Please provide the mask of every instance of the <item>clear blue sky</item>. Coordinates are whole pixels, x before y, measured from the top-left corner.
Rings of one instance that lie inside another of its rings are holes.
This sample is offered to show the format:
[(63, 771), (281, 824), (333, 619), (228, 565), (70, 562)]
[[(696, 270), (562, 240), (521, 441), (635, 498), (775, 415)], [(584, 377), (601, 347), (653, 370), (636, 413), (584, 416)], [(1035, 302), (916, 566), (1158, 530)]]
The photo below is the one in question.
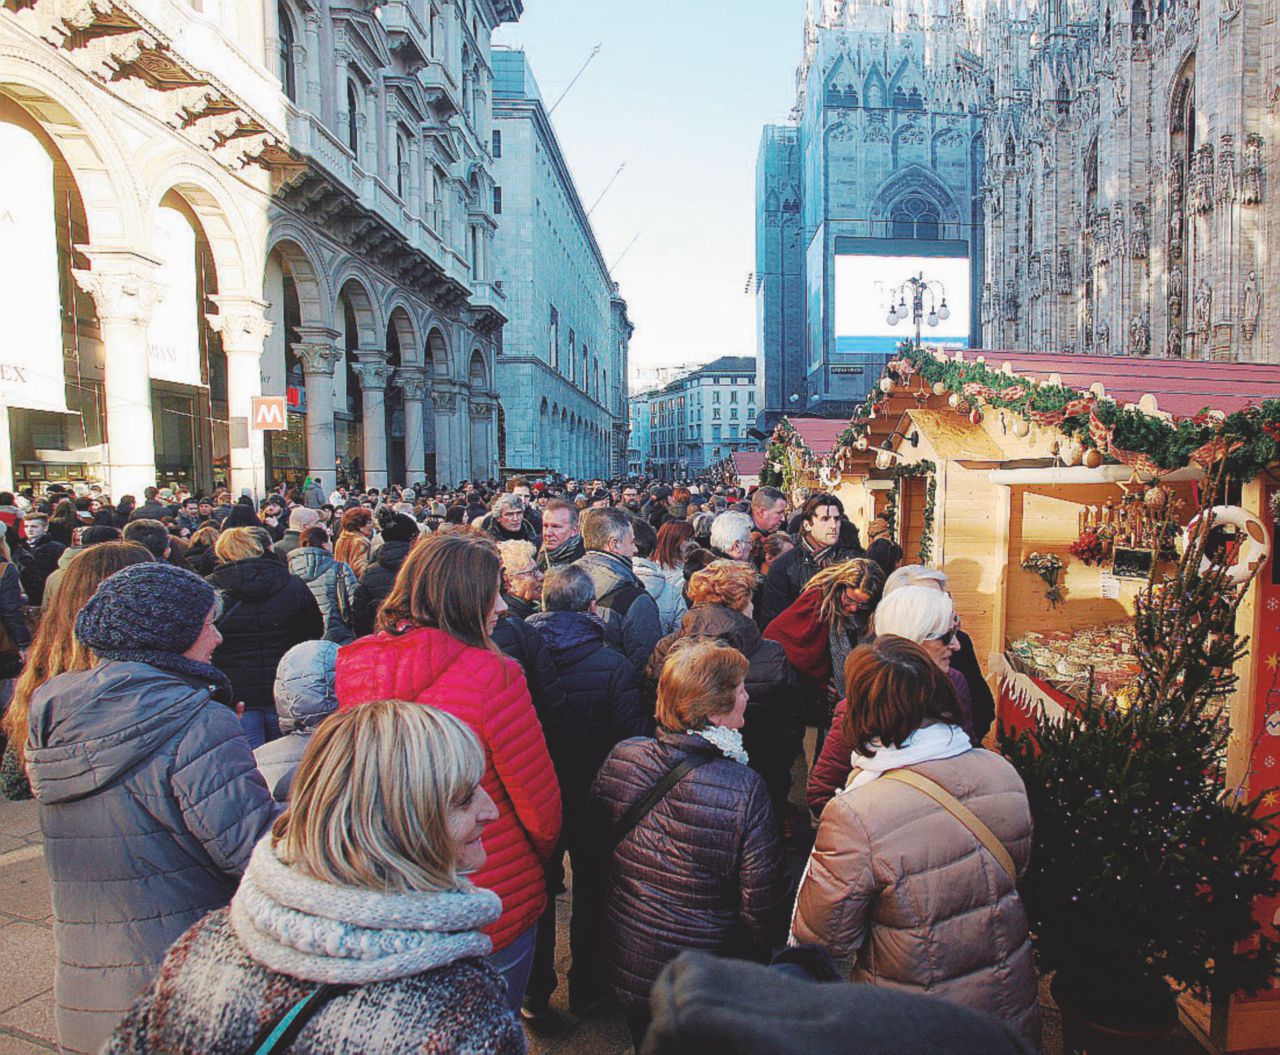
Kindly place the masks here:
[(723, 354), (755, 355), (754, 296), (743, 295), (744, 283), (754, 267), (754, 172), (762, 124), (784, 121), (794, 101), (794, 70), (802, 55), (805, 0), (525, 0), (525, 12), (518, 24), (501, 28), (494, 41), (525, 49), (548, 106), (554, 103), (597, 43), (603, 47), (551, 118), (586, 208), (590, 208), (622, 161), (627, 166), (590, 217), (607, 261), (612, 265), (638, 231), (641, 235), (614, 272), (637, 328), (631, 348), (632, 366), (704, 362)]

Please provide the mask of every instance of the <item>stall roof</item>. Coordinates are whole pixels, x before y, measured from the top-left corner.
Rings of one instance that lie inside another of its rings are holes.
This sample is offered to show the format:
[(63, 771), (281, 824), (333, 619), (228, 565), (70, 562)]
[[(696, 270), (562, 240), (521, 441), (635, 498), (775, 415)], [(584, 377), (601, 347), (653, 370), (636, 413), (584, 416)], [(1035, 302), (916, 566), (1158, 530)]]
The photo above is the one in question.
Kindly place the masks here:
[(1056, 373), (1065, 386), (1087, 391), (1095, 382), (1103, 385), (1105, 395), (1121, 404), (1138, 403), (1145, 394), (1153, 397), (1158, 410), (1180, 418), (1190, 416), (1207, 407), (1229, 413), (1265, 399), (1280, 398), (1280, 365), (1064, 354), (975, 349), (964, 352), (966, 361), (984, 357), (988, 368), (1000, 371), (1007, 362), (1013, 373), (1041, 381)]
[(752, 451), (734, 451), (732, 457), (735, 470), (739, 477), (751, 476), (758, 477), (763, 468), (765, 457), (764, 452)]
[(849, 427), (848, 418), (833, 419), (810, 417), (790, 417), (789, 421), (799, 435), (800, 440), (817, 456), (821, 457), (834, 451), (838, 437)]
[(962, 461), (988, 461), (999, 462), (1003, 456), (1000, 448), (983, 429), (950, 410), (909, 409), (906, 413), (908, 418), (924, 436), (940, 457)]

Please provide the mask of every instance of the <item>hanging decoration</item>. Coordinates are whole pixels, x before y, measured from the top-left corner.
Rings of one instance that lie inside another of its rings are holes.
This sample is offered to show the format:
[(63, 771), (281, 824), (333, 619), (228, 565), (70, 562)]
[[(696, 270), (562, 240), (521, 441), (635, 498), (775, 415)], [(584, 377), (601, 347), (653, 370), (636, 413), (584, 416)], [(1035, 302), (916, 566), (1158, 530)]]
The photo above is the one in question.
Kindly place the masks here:
[[(1265, 526), (1259, 518), (1238, 506), (1214, 506), (1209, 512), (1208, 538), (1204, 545), (1205, 554), (1200, 561), (1199, 574), (1205, 576), (1222, 568), (1225, 581), (1234, 586), (1249, 582), (1266, 561), (1270, 553), (1270, 540)], [(1200, 528), (1202, 513), (1189, 523), (1183, 533), (1183, 547), (1188, 547)]]
[(1021, 561), (1022, 570), (1031, 571), (1038, 575), (1048, 588), (1045, 595), (1055, 609), (1063, 599), (1063, 594), (1058, 581), (1065, 564), (1057, 554), (1032, 552)]
[(934, 521), (936, 510), (936, 464), (929, 460), (924, 460), (918, 463), (906, 464), (899, 463), (887, 468), (893, 482), (880, 516), (887, 522), (893, 540), (901, 544), (897, 527), (898, 508), (900, 503), (902, 478), (927, 477), (920, 539), (917, 551), (918, 562), (927, 565), (932, 558)]

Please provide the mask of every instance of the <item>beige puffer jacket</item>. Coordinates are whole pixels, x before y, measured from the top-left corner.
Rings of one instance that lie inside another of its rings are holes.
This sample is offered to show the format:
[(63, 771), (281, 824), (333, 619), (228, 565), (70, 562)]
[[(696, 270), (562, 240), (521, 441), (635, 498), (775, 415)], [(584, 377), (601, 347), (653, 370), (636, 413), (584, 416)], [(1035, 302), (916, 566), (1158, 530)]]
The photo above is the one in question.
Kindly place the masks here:
[[(1041, 1043), (1038, 992), (1024, 907), (1010, 878), (966, 826), (919, 790), (893, 780), (882, 780), (838, 794), (824, 809), (810, 862), (799, 892), (791, 929), (792, 941), (825, 944), (838, 960), (853, 958), (851, 976), (855, 981), (930, 994), (992, 1015), (1014, 1027), (1038, 1052)], [(988, 824), (1013, 857), (1019, 876), (1025, 872), (1031, 852), (1032, 826), (1024, 785), (1013, 767), (998, 755), (977, 748), (951, 759), (918, 764), (910, 768), (940, 784)]]

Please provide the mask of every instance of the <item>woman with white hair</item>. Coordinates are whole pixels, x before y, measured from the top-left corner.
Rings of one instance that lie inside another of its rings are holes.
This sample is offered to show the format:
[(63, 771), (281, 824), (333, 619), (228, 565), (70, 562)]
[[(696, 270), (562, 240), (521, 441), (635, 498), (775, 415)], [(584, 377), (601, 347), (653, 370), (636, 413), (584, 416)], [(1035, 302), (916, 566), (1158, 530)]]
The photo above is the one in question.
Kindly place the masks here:
[[(968, 688), (962, 674), (951, 669), (951, 658), (959, 649), (956, 614), (950, 596), (940, 590), (922, 586), (903, 586), (882, 597), (874, 615), (876, 636), (894, 635), (919, 644), (933, 663), (949, 680), (956, 694), (960, 709), (960, 725), (968, 739), (973, 736)], [(812, 812), (818, 816), (838, 790), (843, 787), (853, 767), (850, 746), (844, 736), (845, 714), (850, 707), (858, 708), (860, 701), (850, 701), (846, 696), (838, 705), (818, 759), (810, 772), (807, 788), (807, 800)]]
[[(967, 633), (957, 627), (956, 636), (960, 648), (951, 657), (950, 668), (963, 676), (969, 694), (972, 735), (975, 743), (983, 742), (995, 719), (995, 699), (981, 669), (972, 640)], [(904, 586), (920, 586), (938, 590), (949, 594), (949, 582), (947, 574), (941, 570), (918, 564), (909, 564), (898, 568), (887, 578), (883, 593), (887, 595)]]

